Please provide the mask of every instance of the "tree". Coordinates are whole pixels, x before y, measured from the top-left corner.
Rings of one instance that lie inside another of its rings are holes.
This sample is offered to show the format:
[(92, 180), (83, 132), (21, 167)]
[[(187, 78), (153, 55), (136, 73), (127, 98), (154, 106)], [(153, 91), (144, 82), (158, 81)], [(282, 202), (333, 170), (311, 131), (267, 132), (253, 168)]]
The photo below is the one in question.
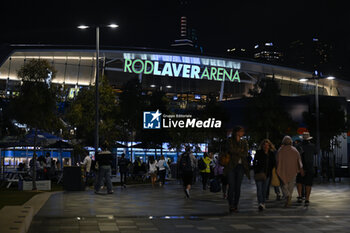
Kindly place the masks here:
[[(93, 85), (87, 88), (81, 89), (75, 99), (71, 102), (65, 115), (65, 119), (69, 122), (72, 127), (76, 128), (76, 138), (82, 140), (84, 145), (94, 145), (95, 119), (95, 89)], [(103, 77), (99, 86), (99, 114), (100, 118), (99, 125), (99, 142), (107, 142), (112, 146), (118, 136), (117, 125), (117, 113), (116, 96), (106, 77)]]
[[(94, 145), (95, 119), (96, 112), (95, 111), (95, 90), (94, 86), (89, 86), (91, 87), (81, 89), (75, 99), (71, 102), (65, 115), (65, 118), (71, 126), (75, 128), (76, 138), (82, 141), (84, 145)], [(99, 114), (100, 118), (99, 125), (99, 142), (107, 142), (111, 145), (114, 143), (118, 134), (116, 126), (117, 124), (117, 115), (116, 96), (106, 77), (103, 77), (99, 86), (99, 95), (100, 99), (99, 106)]]
[(47, 60), (40, 60), (32, 59), (22, 66), (18, 72), (18, 77), (21, 78), (22, 84), (19, 89), (19, 95), (12, 100), (11, 104), (13, 109), (14, 117), (18, 122), (25, 124), (34, 129), (35, 133), (34, 142), (33, 169), (33, 190), (36, 190), (36, 150), (37, 134), (38, 130), (42, 130), (51, 131), (57, 129), (60, 123), (57, 116), (56, 93), (55, 87), (51, 87), (51, 79), (55, 78), (56, 70)]
[[(339, 99), (331, 98), (321, 98), (319, 106), (320, 138), (320, 149), (327, 151), (331, 151), (332, 149), (331, 140), (345, 132), (347, 128), (345, 115), (345, 111), (343, 110)], [(313, 103), (310, 107), (310, 111), (303, 113), (303, 117), (305, 122), (308, 127), (310, 134), (316, 135), (316, 125), (315, 108)]]
[(287, 134), (294, 134), (297, 128), (297, 124), (292, 119), (288, 113), (283, 109), (283, 105), (280, 97), (280, 89), (275, 79), (263, 79), (254, 86), (249, 92), (253, 97), (249, 99), (244, 115), (248, 131), (248, 135), (250, 135), (255, 142), (259, 142), (266, 138), (270, 139), (275, 144), (279, 144), (283, 136)]
[[(341, 105), (341, 102), (339, 98), (329, 97), (320, 98), (319, 111), (319, 121), (320, 143), (320, 148), (322, 151), (322, 160), (326, 162), (327, 170), (328, 170), (330, 155), (336, 147), (340, 147), (337, 138), (339, 136), (347, 130), (347, 123), (345, 113)], [(315, 108), (314, 103), (310, 105), (310, 110), (303, 113), (303, 117), (308, 129), (312, 135), (316, 135), (316, 121)], [(334, 180), (335, 158), (335, 154), (333, 154), (332, 165), (332, 175)]]
[(141, 83), (136, 78), (127, 82), (123, 88), (119, 98), (119, 113), (118, 117), (120, 120), (120, 127), (122, 134), (120, 139), (127, 141), (142, 141), (148, 148), (158, 148), (162, 146), (162, 143), (169, 139), (168, 131), (164, 129), (159, 129), (153, 130), (147, 129), (143, 129), (143, 111), (154, 111), (159, 110), (163, 114), (169, 114), (168, 105), (169, 101), (164, 92), (160, 91), (155, 91), (150, 94), (147, 94), (142, 91)]
[(194, 117), (204, 121), (210, 118), (214, 118), (217, 120), (221, 120), (222, 123), (221, 128), (183, 128), (185, 129), (174, 128), (170, 130), (171, 140), (170, 144), (172, 148), (180, 149), (184, 142), (201, 143), (208, 142), (210, 149), (218, 152), (222, 149), (220, 147), (222, 142), (226, 137), (226, 124), (228, 120), (228, 114), (226, 110), (221, 103), (217, 101), (215, 97), (209, 96), (204, 108), (200, 110), (186, 112)]
[(142, 113), (144, 106), (146, 96), (142, 94), (142, 88), (141, 84), (137, 78), (129, 80), (123, 87), (122, 90), (123, 90), (119, 97), (119, 111), (118, 118), (120, 119), (120, 123), (121, 135), (120, 139), (124, 141), (132, 141), (135, 139), (136, 135), (142, 128)]
[[(154, 148), (162, 148), (162, 143), (170, 140), (169, 131), (163, 128), (159, 129), (143, 129), (143, 125), (137, 129), (137, 133), (136, 138), (146, 144), (150, 147), (154, 146)], [(163, 91), (155, 91), (150, 95), (144, 96), (143, 100), (142, 111), (154, 111), (159, 110), (163, 114), (169, 114), (168, 106), (170, 102)], [(142, 123), (142, 113), (139, 118)]]

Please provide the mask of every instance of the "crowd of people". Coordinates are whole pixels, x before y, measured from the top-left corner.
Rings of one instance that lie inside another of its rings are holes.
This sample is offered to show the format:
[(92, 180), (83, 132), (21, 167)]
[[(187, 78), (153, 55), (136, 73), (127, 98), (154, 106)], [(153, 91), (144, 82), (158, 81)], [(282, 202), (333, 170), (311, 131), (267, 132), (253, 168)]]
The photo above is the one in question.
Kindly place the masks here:
[[(297, 182), (298, 203), (304, 202), (305, 206), (309, 206), (312, 183), (314, 175), (314, 156), (316, 153), (316, 149), (309, 139), (313, 139), (308, 132), (304, 133), (302, 138), (298, 144), (294, 144), (291, 137), (286, 136), (282, 139), (281, 146), (277, 150), (269, 139), (265, 139), (260, 143), (253, 160), (248, 151), (248, 143), (244, 138), (245, 131), (243, 127), (236, 127), (232, 131), (223, 146), (224, 149), (219, 153), (212, 151), (206, 152), (202, 158), (196, 158), (193, 154), (190, 146), (186, 146), (184, 153), (180, 155), (177, 161), (177, 175), (181, 180), (184, 192), (186, 198), (190, 198), (190, 193), (193, 183), (197, 180), (196, 175), (199, 170), (203, 190), (209, 189), (213, 192), (222, 192), (223, 198), (227, 200), (230, 212), (237, 212), (241, 193), (241, 186), (244, 175), (251, 179), (250, 174), (252, 169), (254, 172), (254, 176), (258, 206), (259, 211), (266, 209), (266, 202), (269, 198), (270, 188), (272, 186), (278, 201), (283, 199), (285, 208), (291, 206), (294, 187)], [(149, 177), (153, 188), (158, 180), (160, 188), (165, 184), (166, 173), (170, 174), (170, 163), (162, 155), (158, 160), (153, 156), (148, 157), (148, 164), (142, 162), (137, 158), (133, 164), (126, 158), (124, 153), (118, 160), (118, 164), (120, 175), (120, 183), (121, 187), (126, 188), (126, 178), (132, 168), (134, 176), (139, 175)], [(86, 167), (87, 173), (94, 169), (96, 175), (94, 189), (98, 195), (102, 186), (106, 186), (108, 195), (113, 193), (111, 178), (111, 170), (113, 158), (113, 154), (104, 147), (101, 152), (96, 156), (95, 165), (87, 153), (81, 165)]]
[[(48, 152), (43, 156), (39, 156), (36, 160), (35, 168), (36, 172), (36, 179), (41, 180), (50, 180), (56, 177), (58, 172), (60, 172), (62, 168), (60, 163), (58, 159), (56, 160), (52, 159), (49, 152)], [(33, 176), (33, 173), (34, 161), (32, 158), (29, 162), (29, 171), (31, 176)], [(25, 166), (22, 162), (19, 166), (18, 170), (25, 170)]]
[(300, 204), (304, 199), (304, 206), (307, 207), (310, 203), (310, 197), (314, 174), (314, 157), (317, 153), (315, 145), (310, 142), (312, 138), (308, 132), (304, 132), (300, 143), (294, 144), (291, 136), (285, 136), (282, 140), (280, 148), (277, 150), (269, 139), (264, 139), (261, 143), (255, 155), (251, 167), (251, 157), (248, 153), (248, 143), (243, 137), (245, 132), (243, 127), (236, 127), (228, 138), (223, 152), (216, 158), (213, 156), (213, 152), (205, 153), (203, 158), (198, 160), (191, 154), (190, 147), (186, 147), (186, 151), (179, 159), (178, 165), (181, 175), (186, 197), (190, 198), (190, 190), (193, 183), (195, 172), (195, 167), (199, 168), (202, 179), (203, 191), (207, 188), (209, 176), (214, 173), (214, 178), (210, 183), (215, 191), (215, 183), (220, 181), (223, 198), (227, 199), (230, 212), (237, 212), (241, 193), (241, 186), (244, 175), (250, 179), (250, 170), (253, 169), (257, 195), (258, 209), (262, 212), (266, 207), (266, 202), (269, 198), (270, 187), (273, 186), (276, 196), (276, 200), (285, 200), (284, 207), (290, 207), (292, 203), (292, 196), (295, 184), (296, 182), (298, 194), (297, 200)]

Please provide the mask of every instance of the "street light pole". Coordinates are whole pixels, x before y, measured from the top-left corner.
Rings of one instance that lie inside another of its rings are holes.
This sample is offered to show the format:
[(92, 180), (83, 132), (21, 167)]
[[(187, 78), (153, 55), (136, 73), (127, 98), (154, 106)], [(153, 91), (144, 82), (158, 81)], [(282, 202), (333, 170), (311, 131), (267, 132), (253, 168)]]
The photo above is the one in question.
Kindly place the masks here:
[(315, 105), (316, 123), (316, 141), (317, 159), (317, 166), (321, 165), (319, 164), (320, 144), (320, 133), (319, 116), (319, 102), (318, 85), (318, 77), (316, 77), (315, 80)]
[[(99, 51), (100, 47), (99, 34), (100, 26), (98, 25), (96, 26), (94, 26), (94, 27), (96, 31), (96, 70), (95, 89), (95, 146), (95, 155), (97, 155), (99, 146), (99, 97), (99, 72), (100, 70), (99, 65), (100, 67), (99, 60)], [(119, 27), (118, 25), (113, 23), (113, 24), (106, 25), (104, 26), (102, 24), (102, 27), (107, 27), (114, 29)], [(81, 25), (77, 28), (84, 30), (90, 28), (90, 26), (86, 25)]]
[(314, 160), (317, 161), (317, 166), (320, 167), (320, 156), (319, 158), (320, 152), (320, 135), (319, 110), (319, 98), (318, 85), (319, 79), (324, 79), (324, 78), (328, 80), (333, 80), (336, 78), (332, 76), (325, 77), (320, 73), (316, 70), (312, 78), (302, 78), (298, 80), (301, 82), (305, 82), (309, 80), (315, 80), (315, 108), (316, 128), (316, 141), (317, 159)]
[(96, 26), (96, 71), (95, 90), (95, 157), (98, 153), (99, 143), (99, 26)]

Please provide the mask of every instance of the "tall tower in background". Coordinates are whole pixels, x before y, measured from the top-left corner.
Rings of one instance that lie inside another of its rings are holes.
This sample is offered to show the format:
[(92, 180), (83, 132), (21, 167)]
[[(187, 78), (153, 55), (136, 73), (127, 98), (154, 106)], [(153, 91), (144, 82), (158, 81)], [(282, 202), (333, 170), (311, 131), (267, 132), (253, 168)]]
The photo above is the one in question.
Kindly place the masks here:
[(180, 31), (179, 35), (180, 35), (171, 45), (172, 48), (180, 50), (200, 52), (202, 53), (203, 51), (202, 47), (199, 45), (198, 40), (198, 35), (197, 31), (193, 28), (191, 26), (188, 20), (191, 12), (190, 9), (190, 1), (186, 0), (181, 0), (180, 2), (179, 0), (180, 8), (179, 13), (181, 14), (180, 21)]

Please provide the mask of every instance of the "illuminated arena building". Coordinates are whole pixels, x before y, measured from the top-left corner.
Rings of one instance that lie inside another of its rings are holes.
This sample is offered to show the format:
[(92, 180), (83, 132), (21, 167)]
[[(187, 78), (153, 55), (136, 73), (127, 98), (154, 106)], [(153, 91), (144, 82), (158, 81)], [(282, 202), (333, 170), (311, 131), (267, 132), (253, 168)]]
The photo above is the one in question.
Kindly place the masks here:
[[(142, 48), (100, 48), (100, 65), (102, 74), (106, 76), (116, 92), (120, 92), (126, 82), (134, 78), (138, 78), (146, 94), (156, 90), (164, 90), (171, 101), (171, 107), (175, 109), (199, 109), (203, 107), (208, 95), (214, 95), (219, 100), (228, 102), (240, 99), (244, 96), (249, 96), (248, 92), (258, 80), (266, 78), (273, 78), (278, 81), (281, 89), (281, 95), (290, 97), (299, 96), (312, 96), (315, 92), (315, 81), (300, 82), (300, 79), (311, 78), (314, 73), (297, 69), (264, 63), (251, 60), (212, 56), (201, 54)], [(94, 84), (96, 73), (96, 54), (95, 47), (71, 46), (33, 45), (11, 45), (1, 58), (0, 63), (0, 95), (4, 98), (17, 94), (16, 86), (20, 83), (16, 73), (25, 62), (31, 59), (45, 59), (52, 63), (57, 71), (56, 78), (52, 81), (70, 88), (70, 97), (74, 97), (80, 89)], [(319, 80), (318, 85), (319, 95), (343, 97), (345, 101), (350, 98), (350, 83), (337, 77), (337, 79), (327, 78)]]

